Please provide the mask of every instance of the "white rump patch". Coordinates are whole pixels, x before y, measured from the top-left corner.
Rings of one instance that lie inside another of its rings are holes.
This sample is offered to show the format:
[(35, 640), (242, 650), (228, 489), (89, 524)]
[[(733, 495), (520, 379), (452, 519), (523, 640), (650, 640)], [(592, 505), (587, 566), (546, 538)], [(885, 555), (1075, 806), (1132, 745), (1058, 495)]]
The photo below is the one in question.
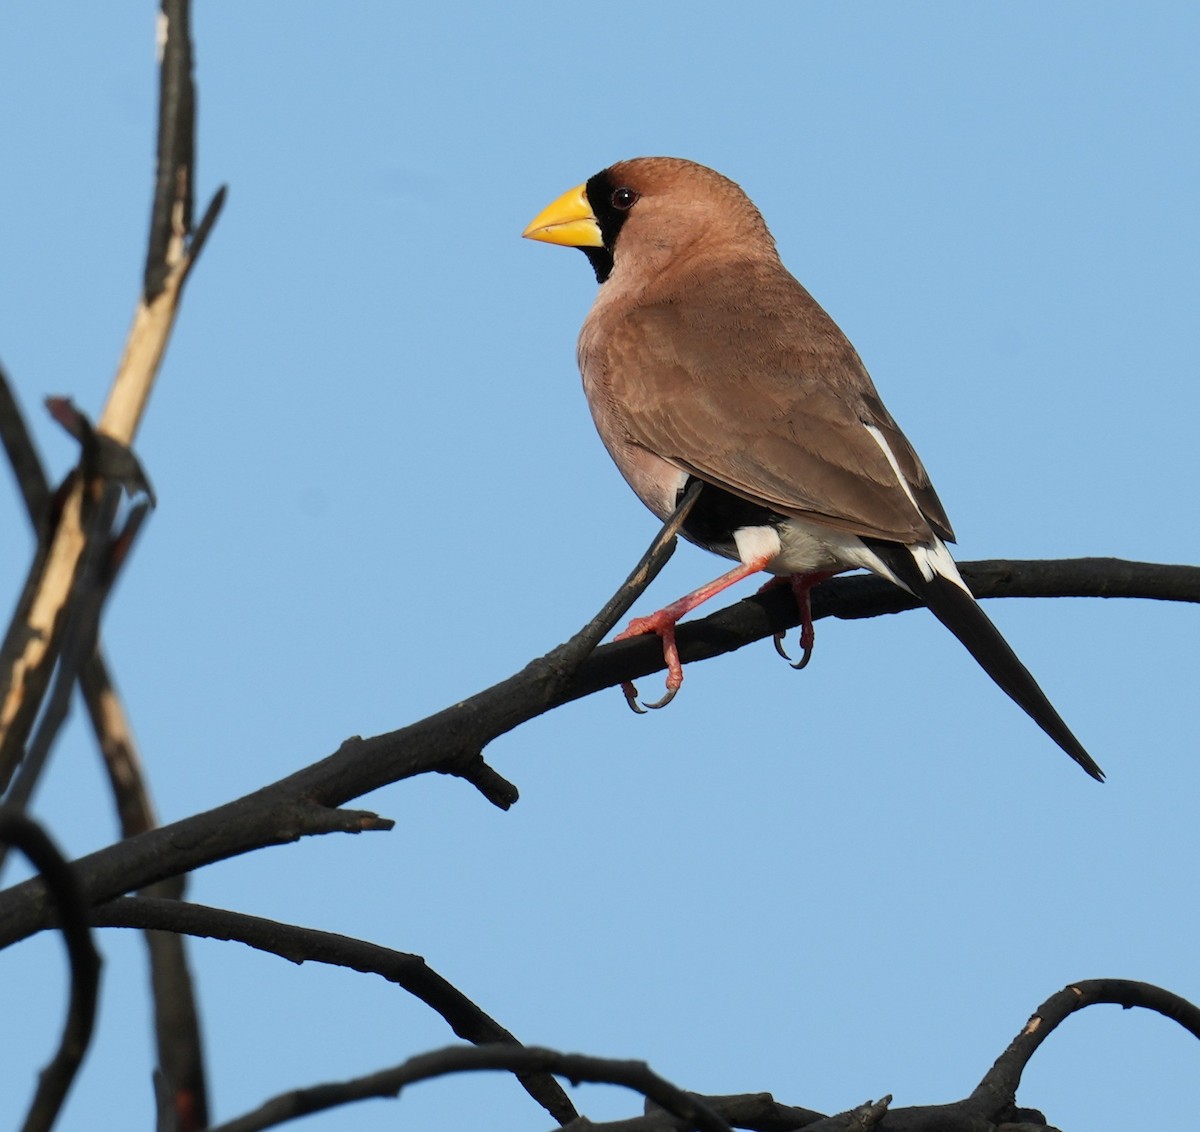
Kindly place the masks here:
[(780, 554), (782, 546), (778, 532), (772, 526), (755, 526), (740, 528), (732, 532), (739, 559), (744, 564), (763, 559), (772, 560)]

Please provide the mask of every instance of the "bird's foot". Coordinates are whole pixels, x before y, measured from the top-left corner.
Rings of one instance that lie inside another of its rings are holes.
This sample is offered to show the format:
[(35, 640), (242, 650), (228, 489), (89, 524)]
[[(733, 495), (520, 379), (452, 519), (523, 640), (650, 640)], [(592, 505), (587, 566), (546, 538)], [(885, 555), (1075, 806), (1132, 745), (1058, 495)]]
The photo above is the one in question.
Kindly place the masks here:
[(664, 658), (667, 667), (666, 692), (658, 701), (642, 703), (633, 681), (623, 681), (621, 687), (627, 703), (635, 713), (641, 714), (667, 706), (674, 698), (683, 682), (683, 673), (675, 638), (675, 626), (678, 619), (671, 616), (673, 610), (669, 607), (651, 615), (633, 619), (627, 628), (613, 639), (618, 641), (651, 633), (658, 635), (662, 641)]
[[(778, 654), (794, 669), (799, 670), (806, 667), (811, 658), (815, 641), (815, 634), (811, 614), (811, 589), (836, 574), (832, 571), (818, 571), (806, 574), (791, 575), (787, 580), (791, 585), (800, 614), (800, 642), (802, 654), (798, 660), (793, 660), (784, 646), (786, 629), (774, 634), (774, 646)], [(773, 585), (783, 583), (786, 579), (776, 578), (762, 587), (763, 591)]]
[(775, 650), (793, 669), (798, 670), (805, 668), (811, 659), (813, 648), (813, 641), (811, 633), (807, 642), (802, 634), (801, 640), (802, 654), (799, 660), (794, 660), (785, 647), (786, 629), (775, 633), (773, 637), (773, 642)]
[(666, 693), (659, 701), (641, 704), (634, 684), (628, 680), (621, 684), (628, 705), (638, 714), (665, 707), (675, 696), (683, 682), (683, 671), (676, 643), (675, 628), (679, 621), (699, 606), (737, 582), (765, 568), (772, 555), (766, 552), (739, 565), (712, 581), (648, 616), (633, 619), (625, 630), (615, 637), (616, 641), (651, 633), (658, 635), (662, 640), (664, 659), (667, 668)]

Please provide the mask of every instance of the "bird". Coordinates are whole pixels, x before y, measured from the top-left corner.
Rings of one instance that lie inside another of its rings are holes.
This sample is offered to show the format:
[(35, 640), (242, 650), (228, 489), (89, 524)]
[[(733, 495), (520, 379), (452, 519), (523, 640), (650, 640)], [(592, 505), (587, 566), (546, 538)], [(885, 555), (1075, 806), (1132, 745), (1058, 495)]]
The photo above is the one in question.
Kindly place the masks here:
[(625, 480), (650, 511), (665, 522), (694, 483), (703, 485), (680, 532), (690, 541), (739, 565), (649, 617), (635, 618), (618, 639), (652, 632), (661, 637), (667, 669), (667, 694), (658, 702), (640, 706), (631, 684), (624, 689), (635, 710), (666, 705), (684, 677), (675, 644), (675, 622), (735, 582), (763, 571), (791, 584), (801, 611), (801, 667), (811, 654), (813, 637), (808, 595), (813, 585), (840, 572), (863, 567), (914, 595), (961, 642), (991, 678), (1090, 776), (1103, 782), (1103, 773), (971, 594), (947, 548), (955, 533), (920, 458), (885, 406), (855, 348), (825, 310), (788, 271), (760, 211), (738, 184), (706, 166), (682, 158), (640, 157), (615, 163), (554, 200), (523, 230), (527, 239), (581, 249), (594, 271), (599, 289), (578, 338), (577, 361), (597, 432)]

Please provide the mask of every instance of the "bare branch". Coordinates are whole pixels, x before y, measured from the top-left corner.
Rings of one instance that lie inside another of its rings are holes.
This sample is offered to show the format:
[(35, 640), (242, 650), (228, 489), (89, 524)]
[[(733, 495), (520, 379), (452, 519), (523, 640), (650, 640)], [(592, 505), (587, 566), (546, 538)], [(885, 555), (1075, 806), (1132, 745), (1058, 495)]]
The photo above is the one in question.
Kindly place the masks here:
[[(881, 1123), (887, 1114), (892, 1099), (890, 1095), (875, 1102), (867, 1102), (853, 1109), (809, 1125), (810, 1132), (870, 1132), (874, 1129), (884, 1127)], [(950, 1128), (943, 1128), (942, 1132), (950, 1132)]]
[[(514, 679), (531, 682), (538, 687), (546, 709), (551, 707), (601, 640), (651, 583), (674, 553), (680, 529), (699, 498), (702, 483), (693, 483), (630, 574), (599, 612), (569, 640), (542, 657), (535, 659)], [(490, 801), (504, 810), (518, 799), (517, 788), (500, 776), (482, 759), (482, 748), (496, 735), (483, 732), (477, 746), (468, 743), (451, 771), (473, 784)], [(511, 680), (498, 687), (511, 685)]]
[[(313, 834), (387, 828), (388, 822), (371, 813), (338, 810), (343, 803), (383, 786), (427, 772), (458, 773), (493, 738), (558, 705), (656, 669), (663, 661), (655, 644), (634, 640), (601, 646), (565, 682), (552, 653), (499, 684), (419, 722), (368, 739), (350, 738), (333, 754), (243, 798), (98, 851), (78, 861), (80, 879), (91, 903), (103, 902), (153, 882), (256, 849)], [(1058, 562), (965, 564), (962, 569), (978, 596), (1138, 596), (1189, 601), (1200, 601), (1200, 568), (1102, 560), (1068, 560)], [(766, 591), (680, 630), (692, 658), (725, 652), (794, 624), (796, 609), (789, 593)], [(902, 610), (906, 595), (888, 583), (868, 576), (829, 581), (814, 591), (814, 615), (852, 618)], [(0, 894), (0, 947), (47, 926), (45, 893), (35, 878)]]
[[(131, 836), (157, 824), (145, 785), (131, 727), (98, 643), (84, 663), (80, 676), (81, 689), (117, 802), (123, 837)], [(4, 370), (0, 366), (0, 436), (14, 471), (30, 522), (37, 531), (46, 520), (51, 498), (50, 486), (41, 461)]]
[[(758, 1132), (796, 1132), (828, 1118), (818, 1112), (777, 1102), (769, 1092), (715, 1096), (694, 1094), (732, 1127)], [(671, 1132), (678, 1132), (682, 1125), (681, 1120), (653, 1104), (647, 1104), (647, 1113), (641, 1116), (598, 1124), (583, 1118), (564, 1127), (562, 1132)]]
[(999, 1106), (1012, 1103), (1025, 1068), (1033, 1054), (1049, 1034), (1070, 1015), (1089, 1006), (1099, 1004), (1115, 1004), (1127, 1009), (1139, 1007), (1157, 1012), (1179, 1024), (1196, 1038), (1200, 1039), (1200, 1008), (1175, 994), (1152, 984), (1120, 979), (1093, 979), (1068, 985), (1041, 1005), (991, 1068), (968, 1100), (980, 1111), (995, 1112)]
[[(297, 963), (313, 961), (378, 975), (407, 991), (441, 1015), (458, 1037), (476, 1044), (493, 1043), (520, 1044), (517, 1038), (425, 963), (422, 957), (333, 933), (281, 923), (258, 917), (179, 901), (129, 897), (95, 908), (90, 920), (96, 927), (133, 927), (239, 942)], [(522, 1074), (522, 1085), (559, 1122), (575, 1119), (576, 1112), (558, 1083), (547, 1073)]]
[(93, 1032), (101, 961), (93, 945), (87, 920), (87, 908), (74, 871), (39, 825), (23, 815), (0, 808), (0, 842), (19, 848), (41, 874), (57, 914), (69, 956), (71, 983), (67, 1018), (59, 1047), (53, 1059), (40, 1075), (35, 1096), (23, 1126), (24, 1132), (45, 1132), (52, 1127), (89, 1044)]
[(194, 62), (190, 26), (190, 0), (161, 0), (158, 32), (159, 72), (159, 107), (156, 174), (144, 277), (144, 300), (151, 304), (165, 288), (167, 277), (183, 257), (193, 218), (195, 148), (195, 103)]
[(363, 1099), (396, 1096), (405, 1085), (463, 1071), (497, 1070), (552, 1073), (572, 1081), (621, 1085), (638, 1092), (684, 1121), (681, 1128), (715, 1132), (732, 1132), (731, 1126), (696, 1096), (685, 1092), (652, 1072), (644, 1062), (607, 1059), (560, 1052), (544, 1048), (497, 1044), (472, 1047), (449, 1047), (414, 1057), (394, 1068), (355, 1079), (300, 1089), (274, 1098), (252, 1113), (215, 1127), (211, 1132), (250, 1132), (274, 1126), (297, 1117)]
[[(90, 531), (85, 550), (75, 577), (62, 635), (60, 660), (47, 705), (5, 798), (5, 806), (15, 812), (25, 810), (58, 733), (67, 718), (71, 695), (79, 672), (87, 657), (94, 654), (102, 605), (110, 589), (101, 579), (102, 561), (107, 549), (103, 536), (115, 515), (120, 493), (119, 489), (109, 487), (89, 520)], [(6, 857), (0, 848), (0, 869)]]
[[(147, 932), (146, 939), (154, 998), (160, 1091), (173, 1093), (170, 1105), (178, 1129), (201, 1128), (207, 1126), (207, 1094), (195, 994), (182, 938), (174, 934)], [(154, 827), (157, 823), (131, 727), (97, 640), (80, 667), (79, 683), (114, 796), (122, 837), (127, 838)], [(0, 428), (33, 527), (39, 529), (50, 500), (48, 480), (22, 414), (0, 369)], [(47, 721), (65, 710), (65, 703), (56, 704), (62, 690), (70, 691), (63, 672), (74, 668), (65, 650), (47, 712), (10, 792), (10, 802), (31, 792), (52, 731)], [(174, 878), (149, 888), (146, 894), (182, 898), (185, 880)], [(126, 556), (136, 528), (127, 523), (119, 554), (115, 554), (109, 583)]]
[[(1200, 603), (1200, 567), (1148, 563), (1109, 558), (1082, 558), (1057, 560), (988, 560), (958, 563), (964, 578), (977, 598), (1021, 597), (1030, 598), (1072, 597), (1139, 598)], [(794, 599), (786, 587), (773, 587), (700, 620), (680, 624), (676, 636), (682, 661), (692, 662), (722, 655), (799, 623)], [(834, 578), (812, 589), (812, 620), (831, 618), (854, 620), (907, 611), (920, 605), (908, 592), (879, 577), (854, 575)], [(628, 679), (644, 676), (664, 668), (661, 646), (656, 638), (641, 636), (600, 649), (580, 674), (569, 698), (577, 698)]]
[[(127, 447), (131, 445), (162, 362), (179, 307), (183, 285), (204, 241), (191, 237), (194, 166), (195, 100), (187, 0), (164, 0), (160, 22), (161, 92), (158, 165), (143, 297), (137, 306), (125, 349), (96, 430)], [(0, 652), (0, 789), (7, 784), (46, 692), (61, 643), (64, 613), (85, 546), (84, 483), (79, 479), (65, 497), (48, 547), (39, 559)], [(207, 236), (223, 198), (221, 192), (210, 205), (198, 236)]]
[(36, 530), (48, 511), (52, 495), (49, 483), (23, 414), (12, 390), (6, 371), (0, 365), (0, 436), (28, 514)]

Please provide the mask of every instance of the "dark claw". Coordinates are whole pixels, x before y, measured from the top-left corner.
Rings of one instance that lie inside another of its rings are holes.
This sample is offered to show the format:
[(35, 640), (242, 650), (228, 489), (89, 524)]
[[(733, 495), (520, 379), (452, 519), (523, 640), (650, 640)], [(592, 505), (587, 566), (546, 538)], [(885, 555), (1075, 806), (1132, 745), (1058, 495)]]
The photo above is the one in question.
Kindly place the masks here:
[(803, 648), (802, 658), (794, 662), (784, 647), (785, 632), (779, 632), (774, 635), (774, 646), (777, 652), (793, 669), (798, 670), (805, 668), (811, 659), (813, 648), (811, 644)]
[(621, 687), (627, 703), (636, 714), (645, 714), (651, 710), (657, 710), (666, 706), (674, 699), (678, 689), (668, 688), (662, 698), (657, 701), (642, 704), (639, 700), (636, 688), (631, 682), (623, 682)]

